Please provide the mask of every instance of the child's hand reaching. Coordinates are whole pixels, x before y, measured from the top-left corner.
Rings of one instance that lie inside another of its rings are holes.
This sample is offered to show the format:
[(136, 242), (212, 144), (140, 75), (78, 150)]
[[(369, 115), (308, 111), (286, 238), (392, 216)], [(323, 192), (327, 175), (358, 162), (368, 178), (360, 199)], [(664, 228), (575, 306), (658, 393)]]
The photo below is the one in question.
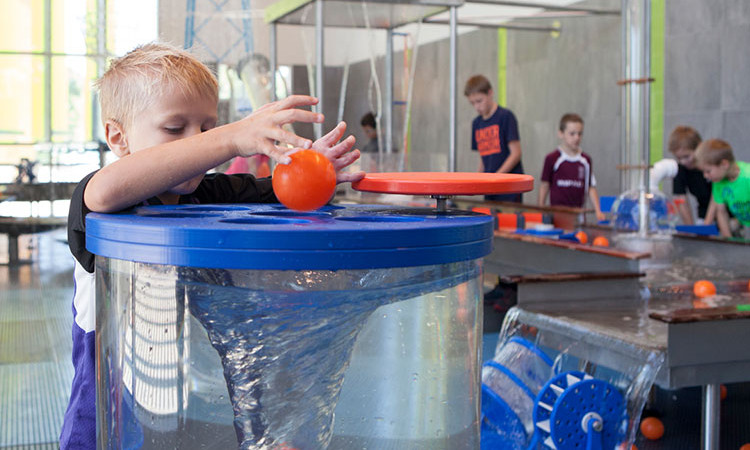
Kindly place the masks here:
[(327, 134), (314, 142), (312, 148), (326, 156), (332, 163), (336, 171), (337, 179), (337, 183), (359, 181), (365, 176), (365, 172), (361, 171), (346, 173), (341, 171), (350, 165), (360, 157), (360, 152), (356, 149), (352, 150), (356, 139), (351, 135), (339, 142), (346, 129), (346, 122), (340, 122), (336, 127)]
[[(236, 131), (232, 136), (232, 143), (238, 156), (248, 156), (258, 153), (266, 154), (280, 164), (288, 164), (291, 159), (287, 156), (288, 148), (284, 148), (283, 143), (296, 147), (308, 149), (312, 145), (311, 141), (282, 128), (286, 124), (296, 122), (319, 123), (323, 122), (324, 115), (300, 109), (298, 107), (316, 105), (319, 99), (313, 97), (300, 95), (292, 95), (282, 100), (266, 104), (242, 120), (229, 125), (234, 127)], [(277, 146), (275, 142), (282, 144)]]

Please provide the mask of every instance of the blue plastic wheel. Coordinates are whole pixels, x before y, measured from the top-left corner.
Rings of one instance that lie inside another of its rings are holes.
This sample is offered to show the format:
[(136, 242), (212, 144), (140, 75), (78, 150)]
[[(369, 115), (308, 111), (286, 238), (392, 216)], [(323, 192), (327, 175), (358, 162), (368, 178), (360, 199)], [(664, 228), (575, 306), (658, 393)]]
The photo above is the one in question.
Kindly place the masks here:
[(560, 374), (550, 380), (538, 394), (533, 412), (537, 441), (549, 448), (560, 450), (587, 448), (587, 419), (593, 416), (601, 420), (601, 449), (611, 449), (624, 440), (627, 423), (627, 416), (624, 398), (617, 388), (607, 382), (593, 378), (584, 372), (572, 371)]

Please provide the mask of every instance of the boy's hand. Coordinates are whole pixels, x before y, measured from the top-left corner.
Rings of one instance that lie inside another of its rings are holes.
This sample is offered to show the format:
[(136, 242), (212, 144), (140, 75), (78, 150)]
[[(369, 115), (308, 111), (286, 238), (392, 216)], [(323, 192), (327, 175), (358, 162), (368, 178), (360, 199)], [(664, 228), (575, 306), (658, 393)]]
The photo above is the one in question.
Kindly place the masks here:
[(312, 148), (326, 156), (332, 163), (336, 171), (337, 177), (337, 183), (359, 181), (365, 176), (365, 172), (361, 171), (347, 173), (343, 173), (342, 170), (350, 165), (360, 157), (360, 152), (356, 149), (352, 150), (355, 140), (354, 136), (350, 136), (338, 143), (346, 129), (346, 122), (340, 122), (336, 127), (327, 134), (314, 142)]
[(313, 97), (300, 95), (292, 95), (282, 100), (266, 104), (245, 118), (235, 123), (238, 131), (233, 137), (233, 144), (236, 149), (238, 156), (248, 156), (258, 153), (266, 154), (274, 160), (282, 164), (288, 164), (290, 160), (286, 153), (290, 150), (276, 144), (276, 142), (306, 149), (311, 148), (312, 142), (282, 128), (286, 124), (296, 122), (321, 123), (324, 119), (324, 115), (300, 109), (298, 107), (316, 105), (319, 99)]

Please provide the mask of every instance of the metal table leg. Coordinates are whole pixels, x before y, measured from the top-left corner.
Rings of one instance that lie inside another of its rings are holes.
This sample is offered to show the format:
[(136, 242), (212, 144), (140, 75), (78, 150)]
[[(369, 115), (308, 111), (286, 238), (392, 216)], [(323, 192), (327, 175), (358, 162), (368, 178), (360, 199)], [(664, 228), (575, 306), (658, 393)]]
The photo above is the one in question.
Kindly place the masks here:
[(8, 234), (8, 245), (9, 265), (15, 265), (19, 263), (18, 235), (12, 234)]
[(702, 450), (719, 450), (720, 424), (720, 384), (708, 384), (703, 387), (703, 394), (702, 399), (703, 403), (702, 416)]

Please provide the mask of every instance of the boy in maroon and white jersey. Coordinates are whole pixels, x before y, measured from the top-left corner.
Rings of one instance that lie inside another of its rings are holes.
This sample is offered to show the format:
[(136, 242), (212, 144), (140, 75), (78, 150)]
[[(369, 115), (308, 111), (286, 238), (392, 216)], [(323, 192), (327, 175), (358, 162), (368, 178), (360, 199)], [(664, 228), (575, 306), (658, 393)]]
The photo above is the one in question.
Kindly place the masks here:
[(596, 182), (593, 172), (591, 157), (582, 151), (580, 147), (584, 127), (583, 120), (578, 114), (568, 113), (561, 117), (558, 134), (561, 143), (556, 149), (545, 157), (540, 186), (538, 204), (544, 206), (549, 193), (551, 206), (585, 207), (587, 194), (594, 208), (597, 220), (605, 220), (605, 215), (601, 211), (598, 193), (595, 186)]

